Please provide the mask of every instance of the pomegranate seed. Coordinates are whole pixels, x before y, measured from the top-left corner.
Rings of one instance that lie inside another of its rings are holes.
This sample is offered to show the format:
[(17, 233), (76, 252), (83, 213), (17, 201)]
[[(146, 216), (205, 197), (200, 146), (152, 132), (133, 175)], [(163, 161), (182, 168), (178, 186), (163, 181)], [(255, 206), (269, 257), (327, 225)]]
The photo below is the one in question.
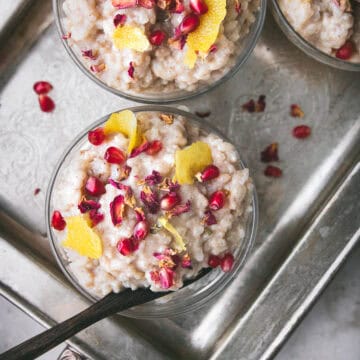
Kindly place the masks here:
[(311, 129), (309, 126), (305, 125), (301, 125), (295, 127), (292, 132), (294, 137), (299, 139), (303, 139), (309, 137), (311, 133)]
[(119, 195), (114, 198), (114, 199), (110, 204), (110, 211), (112, 222), (114, 226), (120, 225), (122, 223), (125, 206), (124, 196), (123, 195)]
[(36, 188), (34, 191), (34, 194), (35, 196), (39, 194), (41, 190), (40, 188)]
[(150, 143), (147, 149), (146, 148), (146, 153), (149, 155), (154, 155), (161, 151), (163, 147), (161, 142), (157, 140), (151, 142)]
[(221, 268), (224, 272), (228, 272), (232, 269), (234, 261), (234, 258), (232, 254), (227, 254), (220, 260), (220, 264)]
[(218, 49), (217, 45), (216, 44), (212, 44), (214, 45), (211, 45), (208, 51), (210, 53), (216, 53)]
[(196, 14), (201, 15), (202, 15), (208, 12), (208, 7), (204, 1), (205, 0), (190, 0), (190, 7)]
[(66, 222), (63, 217), (60, 211), (54, 211), (52, 217), (51, 224), (53, 228), (59, 231), (63, 231), (66, 226)]
[(224, 190), (218, 190), (211, 195), (209, 201), (209, 208), (214, 211), (216, 211), (224, 207), (226, 196), (226, 194)]
[(172, 6), (171, 11), (172, 13), (176, 13), (178, 14), (182, 13), (185, 9), (185, 7), (182, 0), (175, 0), (175, 4)]
[(91, 210), (96, 210), (100, 208), (101, 206), (99, 203), (93, 200), (88, 200), (84, 198), (78, 205), (78, 209), (79, 209), (81, 213), (85, 213)]
[(266, 163), (279, 160), (278, 153), (278, 143), (273, 143), (268, 146), (261, 152), (261, 161)]
[(132, 238), (122, 238), (117, 244), (117, 249), (121, 255), (122, 254), (123, 256), (127, 256), (131, 254), (138, 249), (138, 243)]
[(88, 139), (90, 143), (96, 146), (101, 145), (105, 139), (105, 134), (103, 128), (98, 128), (88, 132)]
[(42, 94), (46, 94), (52, 90), (53, 88), (53, 87), (49, 82), (43, 81), (38, 81), (40, 82), (36, 82), (33, 87), (34, 91), (39, 95)]
[(159, 271), (159, 277), (161, 288), (166, 289), (170, 288), (174, 283), (173, 279), (174, 275), (174, 271), (168, 268), (164, 267)]
[(202, 182), (209, 181), (216, 178), (220, 175), (220, 171), (218, 167), (214, 165), (210, 165), (204, 169), (201, 174), (199, 178), (200, 181)]
[(171, 192), (163, 197), (160, 202), (160, 205), (161, 209), (166, 211), (170, 210), (175, 207), (175, 206), (181, 202), (181, 198), (180, 197), (177, 193), (173, 192)]
[(141, 240), (145, 239), (149, 232), (149, 226), (147, 222), (145, 221), (141, 221), (137, 223), (134, 229), (134, 236), (137, 240)]
[(122, 150), (121, 150), (118, 148), (112, 146), (107, 149), (105, 153), (104, 158), (108, 163), (112, 164), (116, 164), (120, 165), (125, 162), (126, 157)]
[(120, 9), (122, 9), (134, 7), (137, 5), (137, 0), (112, 0), (112, 5), (117, 8)]
[(127, 16), (124, 14), (116, 14), (113, 20), (114, 26), (116, 27), (124, 25), (127, 19)]
[(166, 33), (164, 31), (160, 30), (156, 30), (150, 34), (149, 39), (150, 43), (155, 46), (160, 46), (164, 41), (166, 37)]
[(147, 9), (152, 9), (155, 5), (155, 0), (137, 0), (137, 5)]
[(88, 193), (93, 196), (99, 196), (105, 193), (106, 192), (104, 184), (97, 178), (92, 176), (90, 177), (89, 177), (85, 185), (85, 188)]
[(282, 176), (282, 170), (279, 168), (275, 166), (270, 165), (265, 169), (264, 173), (266, 176), (271, 177), (277, 178)]
[(43, 112), (51, 112), (54, 110), (55, 106), (55, 104), (52, 99), (48, 96), (44, 94), (40, 94), (39, 97), (39, 103), (40, 107)]
[(352, 42), (348, 41), (345, 44), (336, 51), (336, 57), (343, 60), (349, 60), (351, 57), (353, 53), (354, 49)]
[(199, 16), (193, 13), (189, 14), (190, 15), (185, 16), (183, 20), (179, 26), (179, 29), (180, 33), (184, 35), (194, 31), (200, 24), (200, 21)]
[(134, 79), (134, 75), (135, 69), (133, 63), (134, 62), (130, 62), (129, 64), (128, 73), (129, 77), (133, 79)]
[(208, 265), (213, 268), (215, 268), (219, 266), (221, 261), (220, 257), (215, 255), (210, 255), (208, 261)]
[(159, 272), (157, 271), (152, 271), (151, 270), (150, 275), (151, 280), (155, 282), (156, 283), (160, 281)]

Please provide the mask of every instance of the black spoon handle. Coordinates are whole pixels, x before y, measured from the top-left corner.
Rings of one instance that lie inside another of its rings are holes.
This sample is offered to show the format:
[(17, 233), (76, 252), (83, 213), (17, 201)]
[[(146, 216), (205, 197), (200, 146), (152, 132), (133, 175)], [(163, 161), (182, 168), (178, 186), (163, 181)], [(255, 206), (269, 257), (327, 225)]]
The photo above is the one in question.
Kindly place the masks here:
[(0, 360), (26, 360), (33, 359), (41, 355), (87, 327), (109, 316), (137, 305), (143, 304), (168, 294), (163, 292), (153, 292), (148, 289), (139, 289), (134, 291), (129, 288), (117, 294), (111, 293), (102, 299), (78, 314), (38, 335), (35, 336), (0, 355)]

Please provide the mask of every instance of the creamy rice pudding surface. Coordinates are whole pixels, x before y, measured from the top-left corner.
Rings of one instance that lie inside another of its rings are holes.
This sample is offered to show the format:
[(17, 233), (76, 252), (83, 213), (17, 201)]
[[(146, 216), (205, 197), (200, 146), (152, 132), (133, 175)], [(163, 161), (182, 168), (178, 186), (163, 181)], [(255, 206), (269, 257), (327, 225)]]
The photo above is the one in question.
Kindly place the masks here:
[(301, 36), (320, 50), (328, 54), (343, 60), (347, 60), (353, 62), (360, 62), (360, 5), (357, 1), (343, 0), (277, 0), (282, 11), (290, 23)]
[(212, 83), (220, 78), (232, 68), (241, 49), (241, 40), (248, 34), (251, 25), (255, 20), (255, 14), (259, 8), (259, 0), (124, 0), (65, 0), (63, 4), (65, 15), (66, 40), (82, 60), (85, 66), (110, 87), (130, 93), (151, 93), (181, 90), (191, 91), (202, 85)]
[(252, 188), (252, 183), (247, 169), (239, 169), (239, 159), (234, 147), (214, 134), (206, 134), (187, 122), (183, 117), (155, 112), (144, 112), (135, 114), (127, 110), (112, 115), (104, 126), (89, 132), (88, 140), (72, 157), (69, 165), (62, 169), (53, 191), (53, 206), (52, 225), (55, 230), (57, 239), (64, 248), (70, 264), (70, 269), (81, 285), (97, 296), (103, 296), (112, 291), (118, 292), (123, 288), (149, 287), (154, 291), (175, 290), (181, 287), (184, 279), (193, 277), (204, 267), (220, 267), (224, 271), (231, 271), (236, 253), (245, 235), (245, 220), (251, 209), (249, 200)]

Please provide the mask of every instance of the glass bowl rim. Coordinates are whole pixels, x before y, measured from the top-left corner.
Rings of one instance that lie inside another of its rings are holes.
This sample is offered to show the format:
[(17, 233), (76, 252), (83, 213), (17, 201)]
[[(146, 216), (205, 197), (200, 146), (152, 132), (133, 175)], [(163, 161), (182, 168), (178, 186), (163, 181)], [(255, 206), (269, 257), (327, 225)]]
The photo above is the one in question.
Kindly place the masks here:
[(181, 94), (170, 97), (165, 97), (161, 98), (161, 96), (166, 95), (166, 92), (159, 94), (159, 97), (143, 97), (140, 95), (130, 94), (112, 87), (103, 82), (87, 69), (66, 41), (62, 40), (62, 37), (65, 33), (60, 15), (60, 2), (65, 0), (52, 0), (54, 16), (58, 33), (61, 41), (67, 53), (76, 65), (89, 79), (93, 81), (103, 89), (113, 94), (132, 101), (147, 104), (168, 104), (194, 98), (210, 91), (222, 84), (234, 76), (249, 58), (253, 51), (258, 41), (264, 25), (267, 9), (267, 0), (259, 0), (260, 4), (255, 23), (250, 28), (254, 28), (254, 31), (249, 31), (245, 37), (251, 36), (243, 50), (236, 59), (237, 59), (236, 64), (223, 76), (221, 78), (210, 84), (205, 84), (198, 89), (190, 92), (181, 92)]
[[(60, 269), (71, 284), (84, 296), (93, 303), (99, 300), (79, 284), (78, 281), (67, 268), (65, 261), (58, 249), (51, 225), (51, 201), (55, 182), (62, 166), (74, 149), (84, 138), (89, 130), (97, 127), (101, 124), (113, 113), (124, 110), (129, 110), (135, 113), (144, 112), (163, 112), (183, 116), (191, 123), (217, 135), (234, 146), (239, 157), (238, 162), (241, 168), (247, 168), (246, 163), (241, 159), (239, 150), (224, 134), (207, 121), (197, 119), (195, 115), (189, 112), (172, 107), (160, 105), (142, 105), (144, 106), (127, 107), (114, 111), (100, 118), (88, 126), (77, 135), (61, 155), (59, 160), (55, 166), (47, 189), (45, 207), (46, 230), (52, 252)], [(231, 272), (224, 273), (214, 268), (211, 272), (218, 271), (222, 277), (218, 279), (219, 275), (200, 290), (196, 290), (196, 292), (191, 298), (191, 302), (179, 309), (177, 304), (172, 304), (168, 309), (164, 309), (150, 313), (139, 311), (136, 312), (130, 309), (122, 312), (121, 315), (132, 318), (147, 319), (161, 318), (170, 316), (183, 314), (197, 309), (213, 298), (217, 294), (237, 276), (242, 268), (254, 244), (257, 232), (259, 212), (258, 207), (258, 198), (254, 183), (253, 186), (250, 202), (252, 210), (245, 224), (245, 235), (239, 256), (236, 260), (238, 263)], [(214, 286), (219, 282), (218, 286)]]
[(271, 5), (272, 12), (275, 19), (277, 23), (281, 29), (290, 41), (306, 54), (314, 59), (319, 62), (330, 66), (337, 69), (356, 72), (360, 70), (360, 63), (354, 63), (336, 58), (320, 50), (313, 45), (302, 37), (293, 27), (289, 22), (286, 17), (283, 13), (277, 0), (272, 0)]

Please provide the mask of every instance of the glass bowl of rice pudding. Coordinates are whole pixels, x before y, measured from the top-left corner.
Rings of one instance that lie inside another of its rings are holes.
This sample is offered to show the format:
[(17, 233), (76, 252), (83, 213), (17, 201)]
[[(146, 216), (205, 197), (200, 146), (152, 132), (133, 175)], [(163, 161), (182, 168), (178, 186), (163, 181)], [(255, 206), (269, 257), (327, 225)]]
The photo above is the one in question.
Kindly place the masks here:
[(205, 92), (233, 76), (245, 62), (250, 55), (258, 39), (264, 22), (266, 10), (266, 0), (74, 0), (52, 0), (57, 24), (63, 42), (68, 53), (82, 71), (100, 86), (118, 95), (134, 101), (146, 103), (163, 103), (182, 100)]
[[(153, 291), (172, 291), (169, 295), (149, 303), (127, 310), (123, 314), (130, 317), (149, 318), (174, 316), (200, 307), (222, 291), (239, 273), (255, 238), (258, 214), (256, 194), (249, 172), (234, 146), (219, 132), (204, 122), (199, 122), (192, 114), (168, 107), (150, 105), (123, 110), (104, 117), (80, 134), (64, 153), (52, 177), (47, 195), (46, 214), (49, 237), (53, 251), (59, 265), (72, 284), (90, 300), (95, 301), (112, 292), (119, 292), (125, 288), (149, 288)], [(183, 281), (195, 277), (203, 268), (213, 268), (210, 272), (194, 283), (182, 289)]]
[(277, 22), (288, 38), (297, 46), (308, 55), (321, 62), (339, 69), (353, 71), (360, 71), (360, 2), (355, 0), (272, 0), (272, 11)]

